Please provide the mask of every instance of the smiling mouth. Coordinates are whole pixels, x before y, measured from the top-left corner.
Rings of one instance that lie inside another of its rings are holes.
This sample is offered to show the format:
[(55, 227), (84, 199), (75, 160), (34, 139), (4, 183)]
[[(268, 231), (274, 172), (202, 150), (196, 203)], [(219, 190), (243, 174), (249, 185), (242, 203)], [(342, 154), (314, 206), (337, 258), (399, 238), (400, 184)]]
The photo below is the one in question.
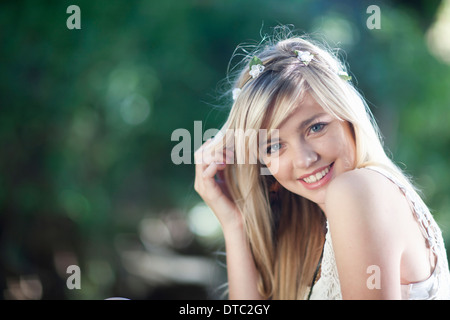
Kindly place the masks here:
[(329, 172), (334, 163), (334, 162), (321, 171), (304, 178), (300, 179), (303, 181), (308, 184), (316, 183), (317, 182), (323, 179)]

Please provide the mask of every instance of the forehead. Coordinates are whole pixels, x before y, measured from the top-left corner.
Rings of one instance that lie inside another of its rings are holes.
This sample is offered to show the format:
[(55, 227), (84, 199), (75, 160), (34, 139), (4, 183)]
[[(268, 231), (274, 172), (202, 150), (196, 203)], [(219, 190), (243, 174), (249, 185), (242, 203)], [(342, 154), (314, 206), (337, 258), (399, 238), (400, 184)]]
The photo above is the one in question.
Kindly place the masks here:
[(280, 132), (292, 129), (293, 126), (297, 127), (300, 123), (308, 120), (312, 120), (313, 118), (328, 115), (328, 114), (320, 104), (316, 102), (316, 100), (309, 95), (305, 95), (298, 107), (293, 110), (280, 125), (278, 128)]

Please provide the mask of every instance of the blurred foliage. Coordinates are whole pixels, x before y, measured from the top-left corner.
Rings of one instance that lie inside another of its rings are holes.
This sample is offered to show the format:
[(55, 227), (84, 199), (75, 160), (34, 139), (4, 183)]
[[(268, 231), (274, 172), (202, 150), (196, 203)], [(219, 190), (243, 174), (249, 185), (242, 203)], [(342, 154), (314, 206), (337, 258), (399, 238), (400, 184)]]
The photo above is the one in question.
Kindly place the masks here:
[[(259, 42), (260, 34), (271, 33), (275, 25), (292, 24), (300, 32), (312, 33), (343, 49), (353, 77), (369, 102), (395, 159), (415, 178), (450, 244), (450, 171), (448, 167), (450, 152), (450, 89), (450, 67), (430, 54), (425, 37), (439, 10), (440, 1), (346, 1), (168, 0), (10, 1), (0, 3), (0, 294), (2, 298), (83, 299), (102, 299), (113, 296), (141, 299), (218, 297), (215, 288), (224, 282), (222, 266), (212, 279), (189, 281), (198, 275), (189, 272), (196, 266), (220, 265), (219, 259), (211, 252), (223, 250), (220, 234), (209, 238), (192, 232), (188, 213), (201, 201), (193, 190), (194, 165), (174, 165), (169, 157), (176, 142), (170, 140), (176, 128), (185, 128), (193, 133), (194, 120), (202, 120), (203, 129), (219, 128), (226, 116), (227, 106), (216, 108), (222, 89), (219, 85), (226, 76), (228, 62), (236, 46), (244, 42)], [(165, 270), (164, 260), (187, 267), (185, 278), (176, 277), (177, 268), (165, 279), (146, 277), (146, 268), (161, 265)], [(82, 290), (67, 290), (65, 269), (71, 264), (80, 265), (82, 281)], [(81, 30), (68, 30), (66, 8), (74, 3), (81, 8)], [(381, 30), (368, 30), (366, 8), (372, 4), (381, 7)], [(127, 257), (139, 261), (139, 266), (127, 264)]]

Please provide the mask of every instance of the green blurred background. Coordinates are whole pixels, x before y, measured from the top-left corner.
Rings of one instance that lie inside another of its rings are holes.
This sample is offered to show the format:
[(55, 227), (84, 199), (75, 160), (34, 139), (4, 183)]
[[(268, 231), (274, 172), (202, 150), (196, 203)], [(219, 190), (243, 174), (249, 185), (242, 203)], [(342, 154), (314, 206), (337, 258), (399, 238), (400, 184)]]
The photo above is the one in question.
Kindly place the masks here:
[[(450, 171), (448, 165), (450, 150), (450, 1), (394, 1), (180, 0), (3, 1), (0, 7), (0, 299), (101, 299), (118, 296), (134, 299), (207, 299), (224, 297), (225, 272), (222, 235), (215, 218), (193, 190), (194, 165), (185, 164), (175, 165), (171, 160), (172, 148), (179, 142), (170, 140), (173, 130), (184, 128), (193, 134), (195, 121), (202, 121), (203, 130), (220, 127), (226, 116), (231, 99), (220, 99), (229, 61), (234, 49), (241, 43), (256, 43), (279, 24), (292, 24), (299, 33), (311, 33), (344, 50), (354, 80), (368, 101), (379, 123), (394, 159), (414, 177), (450, 245)], [(66, 8), (73, 3), (81, 8), (81, 30), (68, 30)], [(366, 8), (373, 3), (381, 8), (381, 29), (368, 30)], [(66, 285), (68, 265), (79, 265), (81, 272), (81, 289), (70, 290)]]

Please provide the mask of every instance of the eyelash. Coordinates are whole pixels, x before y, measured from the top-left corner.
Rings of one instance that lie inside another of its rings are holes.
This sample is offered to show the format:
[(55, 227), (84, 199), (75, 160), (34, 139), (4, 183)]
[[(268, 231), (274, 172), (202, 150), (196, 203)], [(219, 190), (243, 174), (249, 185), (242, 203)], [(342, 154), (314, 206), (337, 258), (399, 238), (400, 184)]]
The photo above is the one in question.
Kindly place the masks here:
[[(272, 153), (271, 149), (275, 146), (278, 145), (282, 145), (279, 143), (275, 143), (277, 144), (270, 145), (267, 149), (266, 151), (267, 155), (271, 155)], [(276, 150), (275, 152), (277, 152)]]
[[(319, 122), (312, 125), (308, 128), (308, 132), (315, 133), (319, 133), (324, 129), (327, 124), (328, 123), (320, 122)], [(267, 149), (266, 151), (268, 155), (272, 154), (272, 153), (271, 149), (275, 146), (278, 145), (282, 145), (279, 143), (275, 143), (277, 144), (270, 145)], [(313, 131), (313, 128), (319, 126), (320, 128), (316, 130), (318, 131)]]
[[(328, 123), (319, 122), (317, 123), (316, 123), (311, 126), (310, 126), (308, 131), (313, 133), (317, 133), (322, 131), (325, 127), (327, 124)], [(312, 128), (317, 126), (321, 126), (319, 127), (321, 128), (316, 131), (312, 131)]]

